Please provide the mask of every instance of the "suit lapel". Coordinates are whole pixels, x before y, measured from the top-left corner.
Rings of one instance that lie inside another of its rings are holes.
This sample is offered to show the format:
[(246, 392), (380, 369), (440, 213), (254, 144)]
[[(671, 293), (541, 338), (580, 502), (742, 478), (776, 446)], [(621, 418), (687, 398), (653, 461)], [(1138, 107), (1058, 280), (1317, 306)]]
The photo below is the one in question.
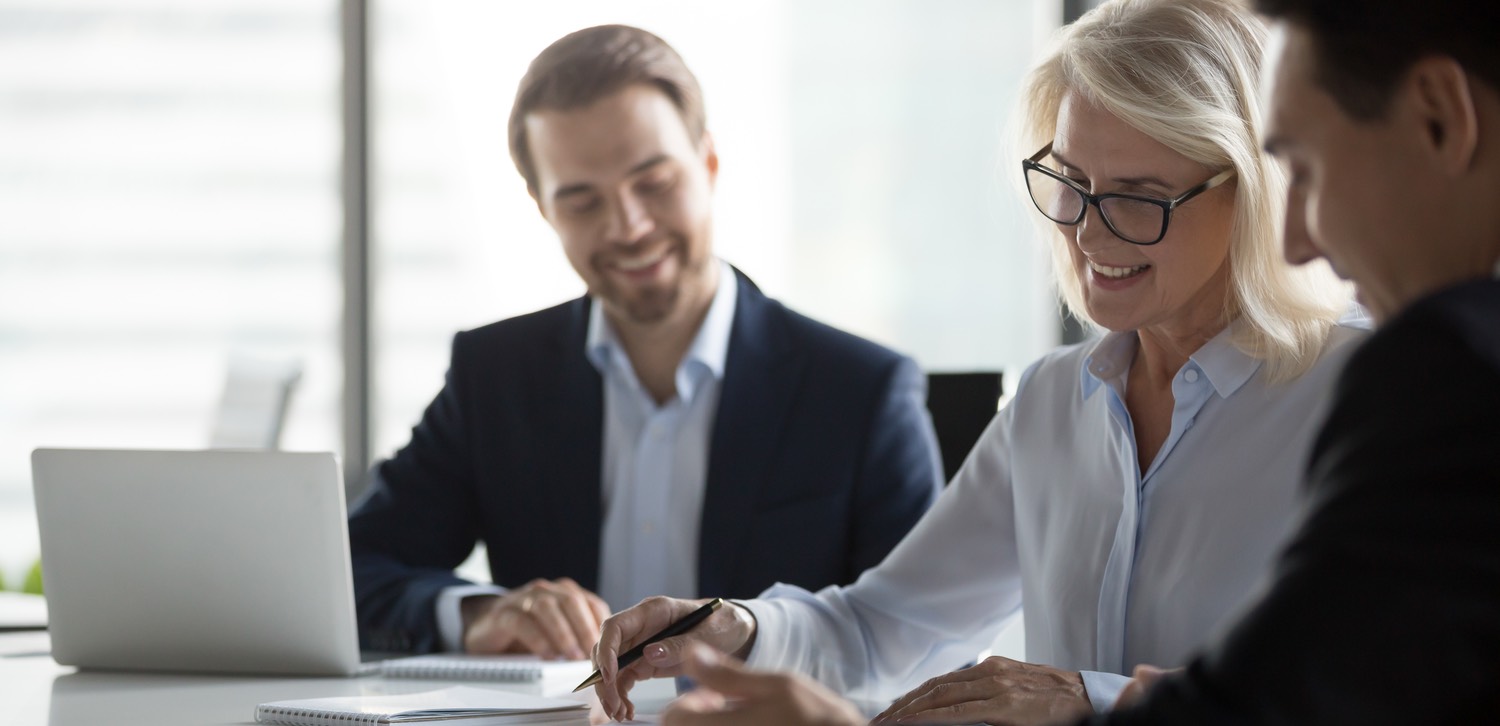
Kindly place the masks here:
[(597, 589), (602, 521), (601, 482), (602, 471), (603, 391), (602, 379), (584, 353), (591, 301), (586, 297), (574, 302), (568, 327), (553, 343), (556, 347), (542, 360), (558, 362), (551, 371), (538, 371), (538, 380), (552, 380), (553, 400), (537, 400), (541, 410), (537, 419), (552, 429), (534, 440), (554, 443), (545, 458), (550, 463), (530, 477), (547, 490), (550, 513), (539, 520), (565, 525), (565, 530), (543, 540), (555, 553), (555, 577), (573, 572), (580, 585), (592, 591)]
[(738, 569), (745, 539), (749, 533), (763, 484), (772, 474), (784, 420), (789, 415), (802, 372), (802, 360), (791, 347), (782, 307), (765, 297), (748, 278), (736, 270), (739, 288), (719, 404), (712, 435), (701, 522), (698, 571), (700, 596), (716, 596), (727, 592)]

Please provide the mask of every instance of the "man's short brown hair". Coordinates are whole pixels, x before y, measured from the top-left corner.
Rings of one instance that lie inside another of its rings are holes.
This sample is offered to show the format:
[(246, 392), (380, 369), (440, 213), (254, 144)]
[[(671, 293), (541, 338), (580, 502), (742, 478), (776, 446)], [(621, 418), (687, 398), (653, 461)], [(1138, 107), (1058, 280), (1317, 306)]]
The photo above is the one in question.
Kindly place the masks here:
[(510, 152), (513, 160), (533, 196), (537, 195), (537, 179), (525, 126), (526, 115), (541, 110), (571, 110), (586, 107), (633, 84), (647, 84), (660, 90), (676, 107), (691, 140), (696, 144), (703, 138), (706, 120), (701, 91), (696, 79), (676, 51), (658, 36), (640, 29), (623, 25), (603, 25), (576, 31), (554, 42), (537, 56), (520, 82), (508, 124)]

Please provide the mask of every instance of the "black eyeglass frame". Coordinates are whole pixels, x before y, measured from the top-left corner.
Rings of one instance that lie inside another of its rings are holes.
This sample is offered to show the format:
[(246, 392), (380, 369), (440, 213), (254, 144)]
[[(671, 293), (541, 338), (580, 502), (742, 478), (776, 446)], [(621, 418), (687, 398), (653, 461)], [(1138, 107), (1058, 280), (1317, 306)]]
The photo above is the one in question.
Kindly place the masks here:
[[(1119, 193), (1092, 194), (1075, 181), (1041, 164), (1040, 160), (1052, 152), (1053, 145), (1050, 141), (1039, 152), (1021, 162), (1029, 196), (1034, 205), (1043, 216), (1056, 223), (1072, 227), (1082, 222), (1090, 204), (1097, 209), (1100, 218), (1113, 235), (1129, 243), (1142, 246), (1150, 246), (1158, 243), (1166, 236), (1172, 212), (1178, 207), (1191, 199), (1224, 183), (1235, 175), (1234, 169), (1227, 169), (1192, 187), (1177, 197), (1166, 199)], [(1116, 198), (1155, 205), (1163, 210), (1161, 227), (1157, 236), (1149, 241), (1140, 241), (1127, 237), (1117, 230), (1101, 206), (1101, 202)], [(1078, 193), (1084, 201), (1077, 216), (1070, 221), (1056, 219), (1046, 212), (1038, 202), (1031, 187), (1031, 179), (1027, 171), (1037, 171), (1063, 184)]]

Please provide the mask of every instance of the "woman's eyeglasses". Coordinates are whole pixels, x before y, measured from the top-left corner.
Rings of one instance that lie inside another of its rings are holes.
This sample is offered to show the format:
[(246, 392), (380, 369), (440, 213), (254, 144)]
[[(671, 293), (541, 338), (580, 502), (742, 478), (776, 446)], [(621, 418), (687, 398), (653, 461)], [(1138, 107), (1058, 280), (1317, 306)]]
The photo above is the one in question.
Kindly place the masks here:
[(1051, 152), (1053, 144), (1049, 143), (1030, 158), (1022, 161), (1023, 172), (1032, 201), (1040, 212), (1053, 222), (1064, 225), (1078, 225), (1083, 219), (1090, 204), (1094, 206), (1108, 229), (1119, 238), (1136, 245), (1154, 245), (1166, 235), (1172, 211), (1185, 202), (1225, 182), (1234, 176), (1233, 169), (1223, 171), (1174, 198), (1163, 199), (1127, 194), (1091, 194), (1076, 182), (1041, 164), (1040, 160)]

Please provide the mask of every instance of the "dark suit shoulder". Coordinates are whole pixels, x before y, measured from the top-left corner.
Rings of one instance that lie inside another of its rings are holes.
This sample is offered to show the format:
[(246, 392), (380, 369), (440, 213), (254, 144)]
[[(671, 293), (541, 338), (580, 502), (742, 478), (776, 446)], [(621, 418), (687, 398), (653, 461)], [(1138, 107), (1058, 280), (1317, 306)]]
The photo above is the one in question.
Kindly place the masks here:
[(869, 371), (884, 371), (908, 357), (882, 345), (808, 317), (791, 309), (772, 299), (767, 298), (767, 302), (784, 321), (790, 338), (800, 351), (834, 362)]
[(556, 336), (559, 330), (587, 320), (589, 300), (585, 297), (580, 297), (546, 308), (504, 319), (462, 332), (461, 335), (479, 340), (494, 340), (514, 337), (521, 338), (552, 335)]
[(1493, 413), (1500, 408), (1500, 282), (1484, 281), (1454, 287), (1421, 300), (1382, 326), (1352, 355), (1338, 383), (1330, 413), (1314, 447), (1309, 482), (1325, 496), (1347, 485), (1432, 480), (1455, 465), (1485, 466), (1488, 456), (1467, 456), (1491, 445), (1474, 437), (1495, 435), (1500, 418)]
[(802, 371), (792, 377), (802, 379), (801, 394), (830, 405), (847, 405), (857, 399), (872, 403), (868, 398), (874, 392), (888, 392), (895, 381), (908, 380), (919, 375), (919, 369), (911, 359), (881, 345), (810, 318), (765, 295), (747, 276), (736, 270), (738, 285), (737, 303), (726, 371), (726, 386), (733, 388), (747, 367), (772, 369), (777, 377), (788, 375), (793, 369)]
[(1456, 356), (1465, 364), (1475, 364), (1494, 373), (1500, 383), (1500, 280), (1483, 280), (1464, 284), (1441, 291), (1417, 302), (1377, 330), (1351, 358), (1345, 375), (1349, 385), (1366, 385), (1380, 382), (1366, 380), (1372, 376), (1382, 376), (1411, 368), (1442, 369), (1446, 363), (1437, 356)]
[(498, 321), (458, 333), (455, 337), (454, 348), (455, 357), (474, 355), (486, 357), (510, 354), (522, 354), (534, 351), (538, 345), (566, 341), (576, 337), (581, 351), (589, 314), (589, 298), (577, 298), (558, 305)]

